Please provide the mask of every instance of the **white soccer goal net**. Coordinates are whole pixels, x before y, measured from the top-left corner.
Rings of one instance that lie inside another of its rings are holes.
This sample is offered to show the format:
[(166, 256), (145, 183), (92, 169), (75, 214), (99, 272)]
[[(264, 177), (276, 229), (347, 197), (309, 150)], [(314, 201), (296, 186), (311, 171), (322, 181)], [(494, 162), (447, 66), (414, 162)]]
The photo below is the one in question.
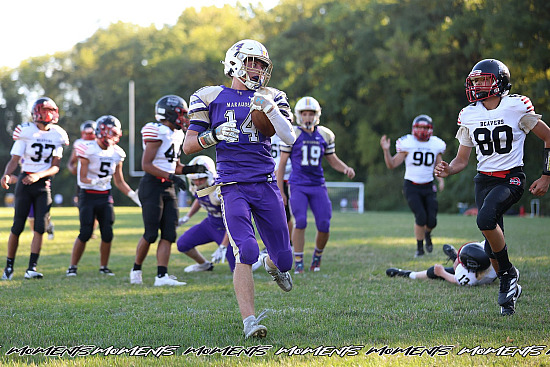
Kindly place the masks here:
[(333, 211), (364, 213), (364, 183), (358, 182), (325, 182), (331, 202)]

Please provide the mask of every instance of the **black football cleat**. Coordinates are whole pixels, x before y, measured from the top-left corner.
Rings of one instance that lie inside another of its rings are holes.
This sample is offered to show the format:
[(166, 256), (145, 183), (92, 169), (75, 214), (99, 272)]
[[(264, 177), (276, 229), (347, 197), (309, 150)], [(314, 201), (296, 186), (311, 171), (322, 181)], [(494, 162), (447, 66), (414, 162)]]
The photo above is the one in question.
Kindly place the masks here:
[(426, 250), (429, 254), (430, 253), (433, 251), (433, 245), (431, 237), (431, 232), (426, 232), (425, 235), (425, 244)]
[(448, 244), (444, 244), (443, 247), (443, 251), (448, 258), (452, 261), (454, 262), (457, 258), (457, 251), (452, 245)]
[(390, 277), (400, 276), (403, 277), (407, 277), (407, 279), (412, 271), (404, 270), (396, 268), (388, 268), (386, 271), (386, 275)]
[(498, 300), (499, 305), (503, 306), (508, 305), (513, 299), (516, 295), (518, 286), (519, 276), (519, 272), (513, 265), (510, 269), (497, 273), (500, 280), (500, 286)]
[(504, 316), (510, 316), (514, 314), (515, 312), (515, 306), (517, 301), (520, 297), (522, 293), (522, 287), (518, 283), (516, 293), (512, 300), (510, 301), (506, 304), (501, 306), (501, 315)]

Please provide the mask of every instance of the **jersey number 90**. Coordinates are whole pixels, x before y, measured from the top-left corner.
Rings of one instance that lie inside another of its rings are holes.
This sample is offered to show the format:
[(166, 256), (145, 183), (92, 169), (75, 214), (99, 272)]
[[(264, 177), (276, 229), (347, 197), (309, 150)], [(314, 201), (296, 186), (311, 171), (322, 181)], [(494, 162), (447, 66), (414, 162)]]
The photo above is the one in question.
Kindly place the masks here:
[(413, 165), (418, 166), (423, 165), (427, 166), (431, 166), (433, 165), (435, 160), (435, 156), (433, 152), (429, 152), (415, 151), (413, 155)]

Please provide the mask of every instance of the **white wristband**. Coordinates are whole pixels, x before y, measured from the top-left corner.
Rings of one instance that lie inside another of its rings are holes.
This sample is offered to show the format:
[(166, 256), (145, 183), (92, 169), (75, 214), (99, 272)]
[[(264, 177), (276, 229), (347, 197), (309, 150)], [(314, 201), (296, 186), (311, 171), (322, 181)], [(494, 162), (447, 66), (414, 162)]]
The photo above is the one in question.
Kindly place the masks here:
[(137, 193), (135, 191), (131, 190), (130, 190), (127, 195), (132, 201), (133, 201), (140, 207), (142, 206)]

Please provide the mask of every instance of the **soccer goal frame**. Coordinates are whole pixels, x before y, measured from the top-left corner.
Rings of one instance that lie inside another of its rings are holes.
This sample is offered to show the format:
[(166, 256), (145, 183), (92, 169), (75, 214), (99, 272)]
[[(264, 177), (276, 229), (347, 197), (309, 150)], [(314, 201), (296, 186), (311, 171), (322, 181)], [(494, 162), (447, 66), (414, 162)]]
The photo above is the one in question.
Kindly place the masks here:
[[(360, 182), (325, 182), (333, 207), (333, 210), (338, 208), (343, 212), (349, 212), (364, 213), (364, 183)], [(336, 189), (358, 189), (357, 197), (348, 197), (345, 192), (338, 193)]]

